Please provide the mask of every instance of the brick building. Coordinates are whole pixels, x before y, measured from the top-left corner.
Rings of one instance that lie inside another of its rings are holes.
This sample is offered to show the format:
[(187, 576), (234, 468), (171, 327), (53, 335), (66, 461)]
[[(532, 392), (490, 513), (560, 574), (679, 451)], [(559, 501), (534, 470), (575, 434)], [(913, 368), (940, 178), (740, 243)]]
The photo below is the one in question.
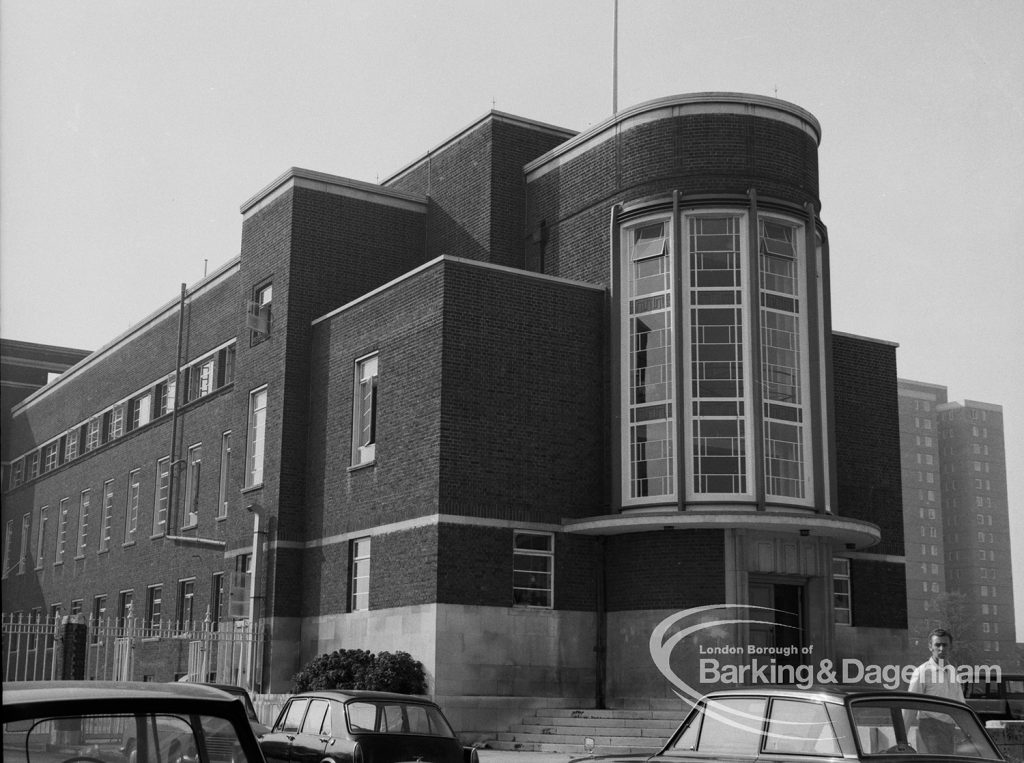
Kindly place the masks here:
[[(625, 704), (674, 696), (647, 653), (652, 628), (678, 610), (713, 604), (751, 604), (784, 611), (777, 622), (737, 627), (736, 643), (814, 645), (816, 657), (854, 651), (866, 659), (902, 654), (906, 633), (895, 356), (892, 343), (832, 333), (829, 308), (828, 239), (818, 194), (819, 123), (799, 106), (760, 96), (704, 92), (635, 105), (581, 134), (492, 111), (379, 185), (292, 168), (244, 204), (241, 255), (15, 407), (4, 441), (4, 523), (33, 559), (4, 580), (4, 611), (120, 611), (126, 598), (146, 618), (251, 617), (269, 636), (252, 682), (265, 691), (283, 691), (302, 662), (335, 648), (406, 650), (426, 665), (432, 689), (464, 728), (487, 728), (503, 710), (550, 698), (576, 705)], [(147, 670), (169, 679), (171, 649)]]

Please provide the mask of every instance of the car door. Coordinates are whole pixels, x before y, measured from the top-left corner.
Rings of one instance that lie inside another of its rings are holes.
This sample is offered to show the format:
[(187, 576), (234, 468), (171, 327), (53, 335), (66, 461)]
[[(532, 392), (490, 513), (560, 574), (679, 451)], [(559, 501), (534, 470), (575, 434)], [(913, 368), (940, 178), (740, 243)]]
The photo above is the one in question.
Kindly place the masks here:
[(298, 734), (310, 699), (302, 697), (292, 699), (286, 704), (270, 732), (260, 739), (260, 747), (268, 763), (289, 763), (292, 743)]
[(309, 702), (308, 708), (298, 732), (293, 738), (290, 749), (290, 763), (318, 763), (323, 759), (325, 750), (331, 738), (330, 701), (322, 698), (312, 698)]

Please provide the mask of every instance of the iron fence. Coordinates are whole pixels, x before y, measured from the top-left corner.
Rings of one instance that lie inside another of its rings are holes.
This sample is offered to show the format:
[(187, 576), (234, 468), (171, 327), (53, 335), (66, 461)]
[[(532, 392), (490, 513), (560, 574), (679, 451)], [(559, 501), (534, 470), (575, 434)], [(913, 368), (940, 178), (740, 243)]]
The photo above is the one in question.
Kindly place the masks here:
[(3, 661), (3, 680), (53, 680), (63, 678), (80, 678), (88, 680), (177, 680), (224, 683), (252, 688), (258, 685), (263, 645), (262, 632), (245, 621), (148, 622), (135, 618), (110, 618), (88, 621), (83, 616), (49, 617), (17, 613), (2, 615)]

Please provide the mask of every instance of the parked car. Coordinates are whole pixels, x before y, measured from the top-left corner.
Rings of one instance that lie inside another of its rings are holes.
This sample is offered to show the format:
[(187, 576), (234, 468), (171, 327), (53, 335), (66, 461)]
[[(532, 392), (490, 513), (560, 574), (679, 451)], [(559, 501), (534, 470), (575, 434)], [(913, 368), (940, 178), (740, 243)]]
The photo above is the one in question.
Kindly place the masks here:
[(738, 763), (746, 761), (801, 761), (807, 763), (846, 761), (915, 761), (933, 763), (937, 761), (1005, 761), (974, 713), (964, 704), (910, 693), (836, 686), (802, 689), (764, 686), (748, 690), (737, 689), (710, 693), (700, 700), (659, 753), (649, 759), (657, 763), (720, 760)]
[(219, 690), (195, 685), (94, 681), (56, 681), (52, 682), (12, 682), (3, 684), (3, 753), (5, 763), (265, 763), (261, 751), (241, 703)]
[(967, 702), (983, 721), (996, 720), (1024, 720), (1024, 674), (1013, 674), (1003, 673), (999, 681), (977, 682), (970, 684), (965, 691)]
[(404, 761), (422, 761), (426, 763), (479, 763), (476, 750), (461, 743), (440, 709), (435, 703), (415, 696), (394, 693), (348, 690), (326, 690), (300, 693), (288, 699), (271, 730), (259, 740), (268, 763), (288, 763), (292, 761), (334, 761), (338, 763), (396, 763)]
[(241, 701), (244, 707), (255, 735), (259, 737), (271, 730), (259, 720), (250, 696), (248, 692), (245, 688), (229, 684), (204, 683), (200, 685), (209, 686), (222, 691), (226, 692)]

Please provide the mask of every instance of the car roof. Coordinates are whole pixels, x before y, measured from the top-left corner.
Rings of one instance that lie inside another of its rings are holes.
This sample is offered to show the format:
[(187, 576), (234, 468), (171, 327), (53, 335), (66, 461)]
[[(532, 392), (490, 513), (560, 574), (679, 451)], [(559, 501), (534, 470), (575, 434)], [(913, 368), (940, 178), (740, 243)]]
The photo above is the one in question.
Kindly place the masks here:
[(313, 690), (297, 693), (295, 697), (310, 697), (315, 696), (330, 697), (344, 701), (352, 699), (361, 699), (367, 701), (396, 701), (432, 705), (437, 705), (432, 701), (422, 696), (391, 692), (348, 689), (326, 689), (322, 690)]
[(22, 717), (31, 717), (40, 710), (50, 713), (73, 710), (75, 706), (86, 701), (99, 712), (116, 710), (135, 709), (144, 712), (163, 709), (190, 708), (215, 711), (219, 714), (233, 713), (238, 701), (224, 692), (207, 686), (192, 684), (164, 684), (152, 682), (81, 681), (4, 682), (2, 693), (2, 700), (5, 717), (14, 712)]
[(942, 698), (903, 691), (891, 690), (868, 684), (815, 684), (809, 686), (787, 685), (754, 685), (710, 692), (705, 697), (751, 696), (780, 697), (806, 699), (830, 700), (839, 703), (856, 699), (909, 699), (918, 700), (925, 699), (961, 705), (961, 703)]

